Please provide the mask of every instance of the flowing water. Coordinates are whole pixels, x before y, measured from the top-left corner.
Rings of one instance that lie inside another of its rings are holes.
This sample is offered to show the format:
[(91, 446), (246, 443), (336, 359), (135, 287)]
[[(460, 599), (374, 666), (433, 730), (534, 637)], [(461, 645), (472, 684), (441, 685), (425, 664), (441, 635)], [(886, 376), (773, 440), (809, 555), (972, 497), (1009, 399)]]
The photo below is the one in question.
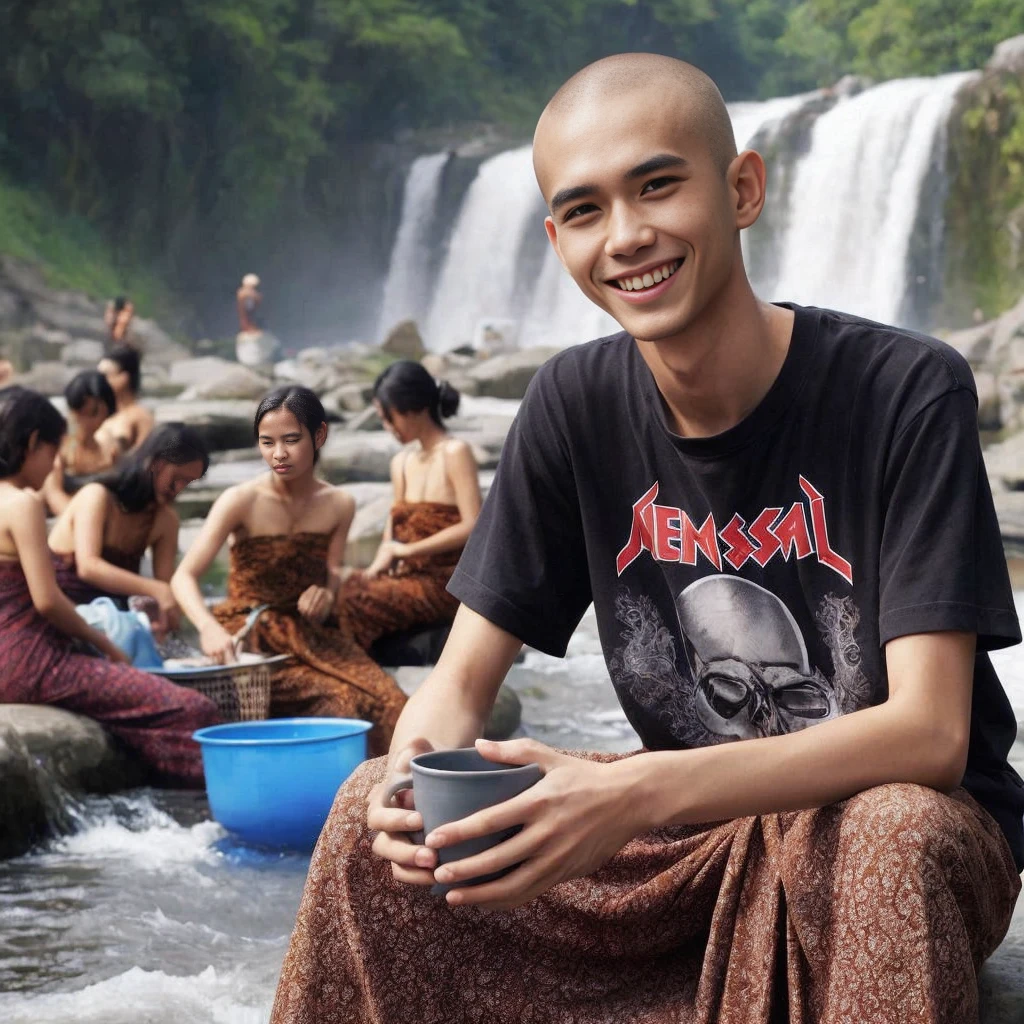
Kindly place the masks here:
[[(301, 856), (260, 854), (235, 844), (210, 820), (202, 797), (146, 790), (74, 803), (79, 830), (28, 856), (0, 864), (0, 1019), (8, 1024), (261, 1024), (266, 1021), (309, 861)], [(522, 700), (524, 731), (554, 746), (615, 751), (634, 750), (638, 742), (614, 698), (590, 611), (572, 639), (564, 661), (530, 651), (509, 678)], [(1024, 658), (1014, 649), (994, 656), (1019, 718), (1024, 720)], [(1019, 610), (1024, 614), (1024, 592), (1018, 592)]]

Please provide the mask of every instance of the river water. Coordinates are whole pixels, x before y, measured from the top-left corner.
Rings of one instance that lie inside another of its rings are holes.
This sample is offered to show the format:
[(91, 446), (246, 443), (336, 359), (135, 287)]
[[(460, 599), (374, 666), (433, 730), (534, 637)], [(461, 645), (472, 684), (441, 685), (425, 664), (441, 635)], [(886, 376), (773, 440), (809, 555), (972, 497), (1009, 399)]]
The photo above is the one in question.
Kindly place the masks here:
[[(208, 817), (205, 802), (199, 796), (146, 790), (82, 801), (73, 806), (80, 830), (28, 856), (0, 864), (0, 1020), (13, 1024), (262, 1024), (266, 1021), (308, 864), (306, 857), (259, 854), (233, 843)], [(605, 668), (591, 611), (573, 638), (564, 662), (531, 651), (509, 678), (523, 701), (525, 731), (552, 745), (616, 751), (634, 749), (637, 740), (618, 707)], [(1024, 657), (1014, 650), (995, 656), (1020, 720), (1024, 720)]]

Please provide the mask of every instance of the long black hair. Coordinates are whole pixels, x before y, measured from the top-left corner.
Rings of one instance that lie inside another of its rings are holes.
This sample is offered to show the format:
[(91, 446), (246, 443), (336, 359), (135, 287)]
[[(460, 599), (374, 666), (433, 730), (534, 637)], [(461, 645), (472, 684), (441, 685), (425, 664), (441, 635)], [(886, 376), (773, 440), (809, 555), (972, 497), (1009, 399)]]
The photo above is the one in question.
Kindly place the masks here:
[(315, 446), (315, 436), (321, 425), (326, 423), (326, 414), (321, 402), (314, 392), (308, 388), (297, 385), (287, 385), (270, 391), (260, 402), (255, 414), (253, 426), (254, 440), (259, 441), (259, 427), (262, 420), (267, 414), (280, 408), (285, 408), (294, 415), (299, 424), (307, 429), (314, 442), (314, 463), (319, 459), (319, 450)]
[(199, 460), (202, 464), (202, 476), (209, 469), (209, 453), (201, 437), (195, 429), (181, 422), (170, 422), (156, 427), (136, 450), (126, 455), (115, 469), (97, 478), (111, 493), (125, 512), (130, 514), (145, 511), (155, 500), (152, 465), (156, 460), (180, 466)]
[(139, 352), (130, 346), (124, 345), (116, 345), (105, 354), (104, 358), (115, 363), (121, 371), (126, 372), (129, 378), (129, 389), (133, 395), (138, 395), (141, 385), (141, 369)]
[(70, 409), (77, 412), (81, 410), (89, 398), (97, 398), (107, 407), (108, 415), (113, 414), (116, 410), (116, 399), (112, 388), (104, 375), (97, 370), (87, 370), (79, 373), (69, 382), (64, 391), (64, 396)]
[(435, 424), (442, 427), (442, 418), (453, 416), (459, 408), (460, 393), (446, 381), (437, 381), (419, 362), (400, 360), (387, 367), (377, 378), (374, 384), (373, 394), (383, 408), (386, 418), (394, 410), (403, 414), (428, 409)]
[(0, 390), (0, 479), (16, 475), (21, 469), (28, 454), (29, 441), (33, 432), (38, 431), (38, 443), (59, 445), (66, 430), (66, 421), (49, 400), (37, 392), (17, 385), (13, 385)]

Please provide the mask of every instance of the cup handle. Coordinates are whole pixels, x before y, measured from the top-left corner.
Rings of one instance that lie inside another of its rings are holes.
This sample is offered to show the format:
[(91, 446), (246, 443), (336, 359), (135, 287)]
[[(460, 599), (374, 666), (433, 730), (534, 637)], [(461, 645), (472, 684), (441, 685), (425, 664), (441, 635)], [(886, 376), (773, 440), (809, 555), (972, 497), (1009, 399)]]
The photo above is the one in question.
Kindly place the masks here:
[[(388, 788), (385, 795), (385, 802), (390, 803), (393, 798), (401, 791), (412, 788), (413, 784), (413, 778), (411, 774), (406, 774), (396, 778)], [(423, 830), (416, 830), (409, 833), (412, 842), (416, 845), (423, 845), (425, 838), (425, 834)]]

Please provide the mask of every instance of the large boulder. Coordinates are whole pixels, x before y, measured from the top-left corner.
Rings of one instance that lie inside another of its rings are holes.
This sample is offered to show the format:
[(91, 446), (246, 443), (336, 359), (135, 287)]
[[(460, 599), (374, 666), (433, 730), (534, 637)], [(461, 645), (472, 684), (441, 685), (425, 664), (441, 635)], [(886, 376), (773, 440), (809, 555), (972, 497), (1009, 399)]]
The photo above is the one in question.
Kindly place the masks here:
[(1009, 38), (997, 44), (989, 61), (986, 66), (987, 70), (1003, 71), (1017, 74), (1024, 73), (1024, 33)]
[(330, 432), (326, 443), (321, 450), (320, 463), (324, 475), (334, 483), (343, 483), (351, 481), (390, 481), (390, 460), (400, 447), (390, 435), (383, 432), (371, 433), (356, 433), (336, 430)]
[(273, 385), (268, 378), (248, 367), (217, 357), (208, 356), (179, 361), (170, 367), (170, 379), (172, 383), (186, 385), (186, 390), (178, 397), (183, 401), (224, 399), (255, 400), (263, 396)]
[(41, 705), (3, 704), (0, 708), (0, 857), (22, 854), (49, 834), (70, 824), (63, 820), (65, 790), (108, 792), (143, 784), (146, 774), (141, 764), (135, 760), (94, 720), (58, 708)]
[(404, 320), (395, 325), (389, 332), (381, 346), (384, 352), (402, 359), (418, 360), (424, 355), (426, 351), (422, 338), (415, 322), (411, 320)]
[(467, 376), (476, 383), (481, 396), (516, 399), (521, 399), (536, 372), (548, 359), (561, 350), (553, 347), (538, 347), (500, 354), (479, 364), (468, 371)]

